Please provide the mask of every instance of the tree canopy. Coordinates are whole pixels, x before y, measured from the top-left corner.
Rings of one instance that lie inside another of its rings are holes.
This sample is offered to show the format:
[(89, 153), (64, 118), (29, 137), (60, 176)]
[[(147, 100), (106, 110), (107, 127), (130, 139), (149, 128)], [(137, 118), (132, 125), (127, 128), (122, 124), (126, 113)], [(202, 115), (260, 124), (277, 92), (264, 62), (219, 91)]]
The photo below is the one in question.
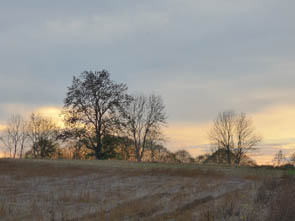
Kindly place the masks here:
[(123, 107), (129, 103), (131, 98), (127, 93), (127, 85), (122, 83), (117, 83), (110, 79), (109, 71), (103, 70), (101, 71), (85, 71), (78, 77), (73, 77), (72, 85), (68, 87), (68, 91), (64, 103), (64, 115), (66, 124), (72, 129), (70, 134), (80, 139), (87, 147), (93, 151), (97, 159), (104, 159), (107, 152), (104, 148), (103, 137), (114, 132), (114, 128), (118, 125), (118, 117)]

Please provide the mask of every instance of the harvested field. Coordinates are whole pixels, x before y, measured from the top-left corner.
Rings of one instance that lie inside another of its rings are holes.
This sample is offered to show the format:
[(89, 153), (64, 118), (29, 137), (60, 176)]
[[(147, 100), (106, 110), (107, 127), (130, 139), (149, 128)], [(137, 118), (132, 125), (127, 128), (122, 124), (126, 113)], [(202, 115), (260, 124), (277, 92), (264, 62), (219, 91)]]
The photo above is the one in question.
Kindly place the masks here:
[(271, 206), (276, 207), (276, 201), (284, 199), (288, 194), (282, 195), (282, 199), (277, 197), (282, 192), (278, 187), (283, 185), (292, 186), (293, 178), (279, 178), (285, 174), (281, 171), (267, 171), (260, 169), (207, 166), (200, 166), (193, 164), (177, 164), (135, 163), (120, 161), (90, 161), (18, 160), (0, 159), (0, 214), (1, 220), (268, 220)]

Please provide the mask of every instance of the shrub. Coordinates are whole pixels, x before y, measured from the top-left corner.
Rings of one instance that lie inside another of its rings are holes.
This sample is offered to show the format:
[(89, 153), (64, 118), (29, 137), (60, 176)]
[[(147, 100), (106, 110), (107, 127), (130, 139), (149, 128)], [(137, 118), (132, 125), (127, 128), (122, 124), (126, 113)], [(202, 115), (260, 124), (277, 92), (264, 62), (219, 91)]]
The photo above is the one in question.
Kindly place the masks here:
[(286, 170), (293, 169), (294, 169), (294, 166), (291, 164), (286, 164), (281, 166), (278, 168)]

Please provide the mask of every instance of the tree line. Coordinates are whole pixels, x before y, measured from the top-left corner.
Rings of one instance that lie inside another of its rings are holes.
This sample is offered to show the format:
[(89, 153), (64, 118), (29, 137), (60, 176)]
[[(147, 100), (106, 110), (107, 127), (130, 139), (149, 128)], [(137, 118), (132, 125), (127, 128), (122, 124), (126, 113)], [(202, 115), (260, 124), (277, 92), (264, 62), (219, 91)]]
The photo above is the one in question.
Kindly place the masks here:
[[(60, 128), (53, 119), (44, 116), (37, 113), (32, 113), (29, 120), (25, 121), (20, 115), (12, 115), (8, 120), (7, 128), (5, 129), (1, 135), (1, 141), (3, 145), (3, 149), (8, 152), (9, 158), (27, 158), (40, 159), (44, 158), (51, 159), (97, 159), (96, 153), (93, 151), (92, 147), (88, 147), (84, 144), (89, 141), (82, 139), (78, 139), (74, 136), (72, 136), (73, 130), (78, 130), (75, 128)], [(103, 135), (102, 141), (103, 147), (103, 159), (133, 160), (137, 160), (139, 148), (134, 145), (135, 141), (124, 133), (122, 134), (116, 132), (116, 134), (109, 134)], [(142, 158), (139, 160), (154, 162), (193, 162), (194, 160), (187, 151), (181, 150), (173, 153), (163, 146), (164, 141), (162, 137), (158, 134), (153, 133), (148, 136), (145, 146), (144, 153), (140, 153)]]
[(164, 102), (161, 96), (153, 94), (149, 95), (129, 95), (127, 84), (117, 83), (110, 79), (109, 71), (103, 70), (101, 71), (85, 71), (77, 77), (73, 77), (72, 83), (67, 92), (62, 113), (65, 127), (59, 128), (53, 120), (37, 114), (32, 114), (30, 120), (26, 122), (21, 116), (13, 116), (9, 118), (6, 128), (1, 136), (2, 143), (12, 158), (23, 157), (25, 148), (27, 145), (31, 149), (25, 153), (25, 156), (36, 158), (57, 157), (62, 155), (62, 146), (67, 146), (71, 151), (74, 158), (90, 158), (103, 159), (116, 158), (129, 159), (133, 157), (139, 162), (143, 160), (145, 153), (150, 152), (153, 159), (156, 157), (156, 151), (162, 155), (169, 155), (169, 151), (163, 147), (161, 129), (166, 123), (166, 115)]
[(58, 127), (55, 120), (33, 113), (29, 120), (25, 121), (21, 116), (11, 116), (8, 120), (6, 129), (2, 133), (0, 138), (10, 157), (52, 158), (93, 159), (118, 159), (142, 161), (185, 162), (197, 162), (202, 163), (206, 162), (236, 164), (242, 164), (246, 162), (252, 162), (247, 153), (255, 150), (261, 139), (257, 134), (250, 118), (244, 113), (236, 113), (232, 111), (226, 111), (219, 113), (213, 123), (208, 135), (214, 148), (211, 154), (199, 156), (195, 159), (184, 149), (173, 153), (164, 147), (165, 139), (162, 133), (162, 129), (167, 123), (167, 116), (163, 99), (160, 95), (129, 94), (127, 84), (119, 83), (112, 80), (108, 71), (101, 71), (85, 71), (78, 76), (74, 76), (71, 84), (67, 89), (62, 112), (64, 127)]

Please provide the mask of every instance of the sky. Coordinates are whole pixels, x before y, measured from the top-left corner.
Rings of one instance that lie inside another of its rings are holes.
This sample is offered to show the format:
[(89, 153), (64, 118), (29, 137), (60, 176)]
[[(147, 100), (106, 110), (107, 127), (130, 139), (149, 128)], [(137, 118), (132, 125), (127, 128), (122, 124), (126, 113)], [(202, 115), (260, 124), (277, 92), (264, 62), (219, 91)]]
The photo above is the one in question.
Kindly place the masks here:
[(168, 118), (168, 126), (164, 129), (167, 139), (167, 147), (172, 150), (185, 149), (196, 155), (207, 152), (209, 143), (207, 133), (213, 119), (217, 116), (218, 112), (230, 109), (245, 112), (252, 118), (257, 131), (264, 138), (259, 150), (253, 158), (262, 163), (270, 162), (275, 152), (282, 149), (286, 155), (295, 152), (295, 59), (295, 16), (294, 12), (295, 2), (291, 0), (158, 0), (141, 1), (133, 0), (84, 1), (76, 0), (45, 0), (8, 1), (0, 0), (0, 125), (4, 126), (8, 116), (12, 114), (21, 114), (27, 116), (33, 111), (37, 110), (50, 114), (57, 114), (63, 104), (67, 88), (71, 83), (72, 77), (86, 70), (95, 70), (108, 69), (113, 80), (127, 84), (131, 93), (159, 93), (165, 101)]

